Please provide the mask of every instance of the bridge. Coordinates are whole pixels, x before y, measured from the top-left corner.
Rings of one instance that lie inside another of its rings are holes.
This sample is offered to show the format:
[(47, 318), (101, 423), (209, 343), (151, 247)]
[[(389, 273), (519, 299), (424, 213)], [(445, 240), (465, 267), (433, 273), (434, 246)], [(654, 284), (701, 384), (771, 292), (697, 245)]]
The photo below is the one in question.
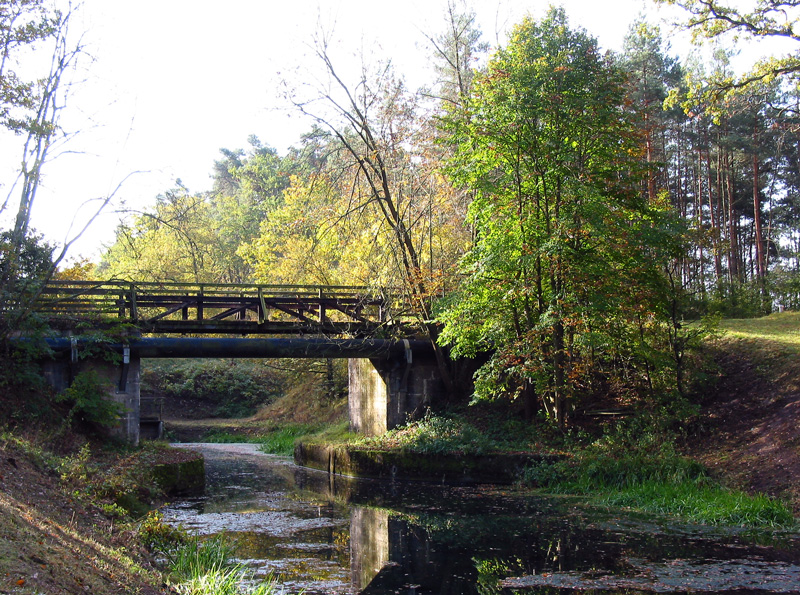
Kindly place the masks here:
[(143, 333), (162, 334), (227, 334), (246, 335), (317, 334), (328, 335), (373, 336), (380, 330), (408, 319), (409, 311), (404, 301), (390, 295), (388, 291), (355, 286), (157, 283), (144, 283), (112, 280), (108, 281), (63, 281), (53, 280), (45, 286), (35, 306), (37, 311), (62, 325), (70, 320), (87, 318), (132, 324)]
[[(384, 291), (352, 286), (331, 286), (147, 283), (112, 281), (52, 281), (43, 289), (35, 307), (62, 334), (45, 339), (56, 358), (45, 364), (45, 375), (57, 390), (67, 388), (80, 370), (93, 369), (105, 380), (110, 398), (124, 405), (126, 413), (115, 433), (131, 443), (138, 443), (140, 420), (139, 372), (142, 358), (347, 358), (349, 363), (349, 410), (351, 430), (376, 435), (406, 422), (409, 414), (420, 410), (443, 392), (440, 372), (430, 341), (414, 340), (408, 304)], [(79, 325), (95, 330), (124, 327), (132, 332), (98, 343), (72, 334)]]

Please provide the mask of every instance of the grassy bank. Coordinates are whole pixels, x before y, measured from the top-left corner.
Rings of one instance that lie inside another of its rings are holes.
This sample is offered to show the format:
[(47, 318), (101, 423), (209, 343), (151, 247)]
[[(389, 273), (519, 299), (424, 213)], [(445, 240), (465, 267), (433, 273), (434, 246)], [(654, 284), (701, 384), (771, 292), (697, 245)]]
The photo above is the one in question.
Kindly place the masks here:
[(47, 593), (53, 595), (75, 595), (88, 592), (111, 595), (135, 592), (150, 595), (167, 592), (162, 589), (163, 577), (153, 565), (151, 557), (136, 538), (137, 521), (131, 516), (132, 509), (138, 509), (147, 499), (156, 497), (157, 488), (142, 481), (144, 471), (160, 453), (147, 450), (94, 451), (77, 443), (80, 438), (61, 434), (61, 446), (74, 441), (67, 450), (51, 451), (52, 436), (31, 436), (5, 430), (0, 435), (0, 593)]
[[(432, 456), (454, 453), (466, 456), (502, 452), (558, 453), (565, 456), (562, 460), (546, 459), (528, 468), (519, 478), (520, 485), (543, 492), (583, 495), (594, 503), (674, 516), (696, 523), (779, 528), (791, 528), (797, 526), (791, 508), (777, 499), (727, 487), (711, 475), (703, 464), (679, 453), (674, 445), (678, 435), (661, 427), (655, 428), (648, 419), (635, 417), (619, 421), (599, 435), (577, 430), (566, 434), (554, 431), (545, 421), (523, 424), (498, 415), (478, 414), (465, 410), (447, 415), (428, 414), (422, 419), (377, 437), (343, 435), (337, 440), (334, 433), (302, 436), (302, 440), (310, 442), (345, 443), (351, 448), (381, 451), (392, 450)], [(293, 441), (297, 439), (297, 434), (288, 437)]]
[(600, 452), (590, 448), (577, 453), (567, 461), (543, 462), (526, 470), (522, 480), (523, 484), (548, 492), (586, 495), (596, 504), (624, 507), (641, 511), (674, 516), (696, 523), (720, 525), (733, 525), (760, 528), (795, 528), (797, 524), (789, 507), (782, 502), (762, 494), (748, 495), (742, 491), (725, 487), (710, 477), (705, 467), (693, 460), (677, 455), (668, 445), (659, 452), (642, 453)]

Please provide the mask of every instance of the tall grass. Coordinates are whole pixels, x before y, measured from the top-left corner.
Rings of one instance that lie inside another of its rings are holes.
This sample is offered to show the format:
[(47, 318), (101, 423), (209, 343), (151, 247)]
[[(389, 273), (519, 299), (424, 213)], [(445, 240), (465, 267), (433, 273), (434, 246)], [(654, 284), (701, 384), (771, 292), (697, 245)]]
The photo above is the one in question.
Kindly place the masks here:
[(169, 573), (176, 591), (182, 595), (272, 595), (276, 589), (275, 581), (269, 578), (253, 589), (244, 587), (242, 583), (249, 578), (242, 566), (232, 562), (233, 546), (221, 537), (202, 540), (195, 537), (177, 545), (165, 553), (169, 564)]
[(679, 516), (693, 522), (722, 525), (732, 525), (767, 528), (786, 528), (795, 526), (796, 522), (790, 510), (780, 502), (763, 495), (750, 496), (742, 492), (696, 482), (686, 481), (676, 484), (671, 484), (660, 482), (646, 482), (607, 495), (600, 500), (606, 504), (616, 506), (632, 506), (645, 511)]
[(176, 586), (176, 591), (182, 595), (272, 595), (277, 592), (275, 582), (271, 580), (264, 582), (253, 588), (243, 588), (241, 572), (237, 569), (227, 569), (229, 570), (214, 571), (193, 578)]
[(572, 459), (554, 462), (544, 461), (527, 469), (523, 475), (522, 482), (551, 492), (589, 495), (597, 503), (613, 506), (624, 506), (643, 511), (676, 516), (698, 523), (769, 528), (789, 528), (797, 525), (791, 510), (781, 502), (763, 495), (751, 496), (739, 491), (727, 489), (711, 479), (699, 463), (674, 454), (667, 449), (662, 452), (611, 453), (586, 451), (577, 455)]
[(215, 538), (204, 540), (194, 537), (166, 552), (171, 574), (181, 579), (187, 579), (201, 576), (207, 573), (228, 569), (232, 566), (229, 561), (233, 553), (233, 548), (230, 543), (220, 538)]
[(258, 440), (260, 444), (259, 449), (263, 452), (270, 454), (289, 456), (293, 454), (296, 441), (300, 438), (306, 436), (313, 434), (319, 430), (319, 426), (308, 424), (292, 424), (280, 428), (268, 434), (260, 436)]

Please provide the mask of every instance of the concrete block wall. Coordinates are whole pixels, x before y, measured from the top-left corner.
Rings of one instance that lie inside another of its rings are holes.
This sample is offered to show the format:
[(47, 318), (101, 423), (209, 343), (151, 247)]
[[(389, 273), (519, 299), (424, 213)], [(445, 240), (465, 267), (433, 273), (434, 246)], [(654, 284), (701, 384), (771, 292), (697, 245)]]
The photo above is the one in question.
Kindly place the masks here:
[(124, 368), (121, 363), (111, 363), (100, 359), (72, 362), (67, 358), (42, 362), (43, 375), (56, 392), (60, 392), (69, 387), (72, 381), (79, 372), (85, 370), (95, 370), (105, 387), (109, 399), (121, 404), (124, 411), (117, 424), (108, 430), (110, 435), (132, 445), (138, 445), (140, 437), (140, 359), (131, 356), (124, 388), (119, 385)]
[(436, 359), (432, 356), (427, 358), (413, 357), (410, 364), (404, 356), (385, 360), (349, 359), (349, 394), (348, 405), (351, 431), (370, 436), (379, 435), (420, 417), (431, 403), (444, 395), (444, 389)]

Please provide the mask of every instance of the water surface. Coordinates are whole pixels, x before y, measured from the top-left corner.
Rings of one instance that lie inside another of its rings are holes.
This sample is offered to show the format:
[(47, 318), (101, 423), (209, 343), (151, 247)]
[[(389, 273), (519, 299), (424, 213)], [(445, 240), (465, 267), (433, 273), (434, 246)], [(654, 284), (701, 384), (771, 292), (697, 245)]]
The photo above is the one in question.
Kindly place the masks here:
[(663, 519), (590, 509), (577, 499), (566, 497), (538, 497), (508, 488), (484, 486), (450, 486), (426, 483), (353, 480), (295, 466), (289, 459), (261, 454), (254, 445), (184, 445), (201, 451), (206, 459), (206, 496), (173, 504), (164, 510), (165, 519), (202, 535), (226, 534), (237, 543), (237, 557), (258, 576), (277, 575), (285, 593), (332, 594), (374, 594), (605, 593), (800, 593), (800, 537), (789, 533), (750, 534), (737, 528), (717, 529), (681, 524)]

